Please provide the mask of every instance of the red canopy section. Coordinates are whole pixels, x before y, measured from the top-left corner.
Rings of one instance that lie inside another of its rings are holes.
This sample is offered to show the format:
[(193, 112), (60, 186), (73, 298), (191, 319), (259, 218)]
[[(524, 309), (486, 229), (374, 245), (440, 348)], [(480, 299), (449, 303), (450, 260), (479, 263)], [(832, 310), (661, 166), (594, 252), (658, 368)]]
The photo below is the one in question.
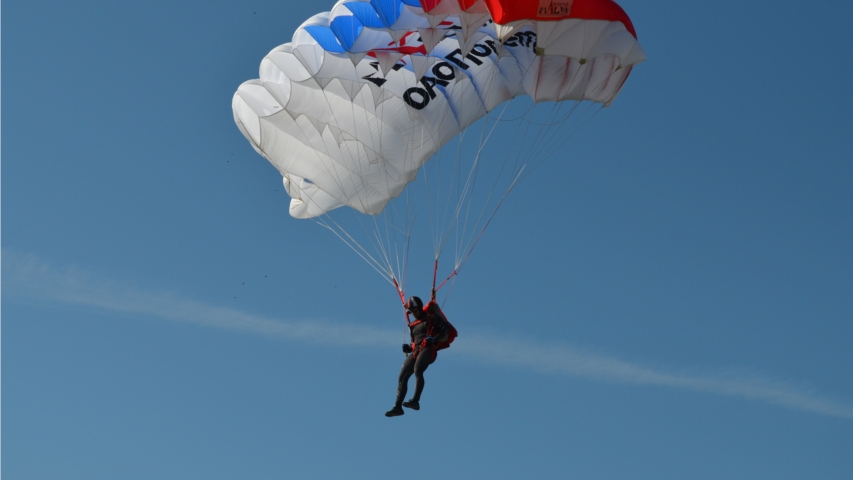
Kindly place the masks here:
[(444, 2), (454, 2), (458, 4), (461, 11), (467, 11), (477, 3), (481, 1), (485, 3), (494, 21), (502, 25), (521, 20), (554, 21), (570, 18), (593, 20), (617, 21), (623, 23), (628, 31), (636, 38), (636, 32), (630, 18), (620, 6), (611, 0), (421, 0), (422, 7), (428, 13)]

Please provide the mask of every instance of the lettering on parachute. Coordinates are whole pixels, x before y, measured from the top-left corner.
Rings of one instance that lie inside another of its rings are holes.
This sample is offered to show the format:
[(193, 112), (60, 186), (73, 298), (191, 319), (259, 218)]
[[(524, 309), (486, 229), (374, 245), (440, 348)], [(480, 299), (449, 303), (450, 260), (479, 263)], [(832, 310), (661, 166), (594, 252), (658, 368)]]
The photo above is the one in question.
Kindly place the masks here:
[[(420, 86), (411, 87), (404, 92), (403, 99), (408, 105), (418, 110), (422, 110), (429, 104), (430, 100), (436, 98), (435, 86), (447, 86), (456, 76), (453, 66), (466, 71), (471, 67), (468, 62), (477, 66), (484, 64), (481, 58), (487, 57), (498, 49), (495, 40), (490, 39), (474, 45), (469, 53), (463, 57), (460, 49), (456, 49), (444, 57), (445, 61), (441, 61), (433, 65), (429, 72), (432, 76), (425, 75), (419, 80)], [(532, 32), (519, 32), (506, 40), (503, 44), (510, 47), (519, 47), (519, 46), (536, 49), (536, 34)], [(372, 74), (361, 78), (381, 86), (387, 81), (382, 78), (376, 77)], [(392, 68), (396, 71), (404, 66), (398, 64)], [(378, 70), (378, 62), (372, 62), (371, 65)]]
[(563, 17), (568, 16), (572, 4), (572, 0), (539, 0), (539, 7), (537, 13), (539, 17)]
[[(484, 43), (478, 43), (473, 46), (470, 52), (463, 59), (461, 49), (456, 49), (444, 57), (446, 61), (436, 63), (431, 70), (432, 76), (424, 75), (420, 80), (420, 86), (411, 87), (404, 92), (403, 99), (408, 105), (418, 110), (425, 108), (431, 100), (436, 97), (435, 86), (447, 86), (455, 77), (455, 71), (451, 64), (463, 70), (468, 70), (470, 66), (466, 60), (478, 66), (483, 64), (482, 58), (487, 57), (498, 49), (494, 40), (485, 40)], [(536, 49), (536, 34), (531, 32), (519, 32), (508, 39), (503, 45), (514, 47), (522, 46)]]
[[(378, 77), (374, 77), (375, 73), (371, 74), (361, 78), (369, 81), (380, 87), (388, 80)], [(398, 63), (393, 66), (391, 70), (396, 71), (404, 67), (403, 65)], [(379, 61), (375, 62), (371, 62), (370, 64), (374, 69), (378, 71), (379, 67)]]

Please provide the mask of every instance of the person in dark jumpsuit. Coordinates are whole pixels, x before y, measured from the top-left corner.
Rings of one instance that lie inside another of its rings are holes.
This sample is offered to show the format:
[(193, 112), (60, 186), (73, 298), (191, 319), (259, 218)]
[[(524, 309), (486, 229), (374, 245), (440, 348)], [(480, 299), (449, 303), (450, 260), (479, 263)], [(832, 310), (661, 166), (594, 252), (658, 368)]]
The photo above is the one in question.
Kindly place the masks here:
[[(434, 336), (440, 336), (434, 332), (429, 331), (433, 328), (432, 315), (424, 308), (422, 299), (413, 295), (405, 305), (406, 308), (416, 319), (408, 324), (412, 341), (411, 345), (403, 343), (403, 350), (407, 355), (399, 375), (395, 407), (384, 414), (388, 417), (404, 415), (403, 407), (419, 410), (419, 402), (424, 386), (424, 373), (430, 364), (434, 362), (437, 356)], [(415, 391), (411, 399), (405, 402), (403, 400), (407, 392), (409, 378), (414, 374), (416, 380)]]

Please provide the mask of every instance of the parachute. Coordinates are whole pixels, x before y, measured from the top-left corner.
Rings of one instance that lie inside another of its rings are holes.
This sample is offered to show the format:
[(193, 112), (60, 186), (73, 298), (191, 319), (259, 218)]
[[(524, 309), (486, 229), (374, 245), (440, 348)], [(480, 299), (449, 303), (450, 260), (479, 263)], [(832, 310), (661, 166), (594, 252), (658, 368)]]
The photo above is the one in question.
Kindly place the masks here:
[[(399, 261), (400, 249), (408, 259), (408, 243), (414, 223), (411, 205), (389, 211), (389, 202), (400, 197), (422, 170), (425, 181), (454, 192), (453, 200), (443, 193), (426, 194), (432, 221), (442, 217), (445, 226), (433, 228), (436, 268), (439, 256), (452, 236), (458, 246), (451, 277), (458, 271), (506, 195), (530, 170), (529, 161), (539, 162), (559, 147), (550, 129), (565, 122), (580, 103), (608, 106), (615, 99), (634, 66), (646, 58), (628, 15), (612, 0), (340, 0), (329, 11), (312, 16), (297, 29), (290, 42), (275, 48), (261, 60), (259, 79), (243, 82), (232, 99), (235, 123), (251, 145), (281, 173), (290, 201), (289, 214), (295, 218), (312, 219), (332, 230), (402, 292), (399, 282), (405, 275)], [(503, 164), (491, 168), (507, 175), (504, 185), (486, 192), (482, 213), (470, 214), (477, 173), (481, 170), (483, 147), (516, 97), (527, 97), (532, 104), (524, 114), (546, 103), (552, 107), (543, 117), (524, 116), (523, 125), (512, 131), (527, 133), (531, 124), (541, 128), (532, 136), (539, 150), (534, 159), (520, 151), (507, 154)], [(444, 181), (438, 173), (429, 178), (426, 168), (454, 138), (463, 138), (467, 129), (478, 122), (482, 125), (477, 148), (469, 153), (460, 147), (444, 172), (456, 175)], [(370, 217), (374, 232), (367, 234), (373, 252), (329, 213), (343, 206)], [(572, 104), (565, 115), (556, 113), (566, 104)]]

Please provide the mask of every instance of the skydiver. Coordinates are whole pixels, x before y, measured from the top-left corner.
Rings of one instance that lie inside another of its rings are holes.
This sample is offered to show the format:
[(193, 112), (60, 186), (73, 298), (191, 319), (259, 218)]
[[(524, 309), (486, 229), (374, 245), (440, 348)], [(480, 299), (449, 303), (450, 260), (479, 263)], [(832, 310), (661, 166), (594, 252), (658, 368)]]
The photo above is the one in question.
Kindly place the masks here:
[[(419, 402), (424, 386), (424, 373), (430, 364), (434, 362), (437, 356), (437, 346), (448, 339), (449, 329), (447, 320), (434, 302), (430, 302), (425, 308), (421, 299), (413, 295), (404, 306), (409, 313), (416, 319), (408, 323), (412, 344), (403, 344), (403, 352), (407, 355), (399, 375), (395, 406), (384, 415), (388, 417), (404, 415), (403, 407), (419, 411)], [(403, 402), (408, 386), (408, 381), (413, 373), (416, 379), (415, 392), (410, 400)]]

